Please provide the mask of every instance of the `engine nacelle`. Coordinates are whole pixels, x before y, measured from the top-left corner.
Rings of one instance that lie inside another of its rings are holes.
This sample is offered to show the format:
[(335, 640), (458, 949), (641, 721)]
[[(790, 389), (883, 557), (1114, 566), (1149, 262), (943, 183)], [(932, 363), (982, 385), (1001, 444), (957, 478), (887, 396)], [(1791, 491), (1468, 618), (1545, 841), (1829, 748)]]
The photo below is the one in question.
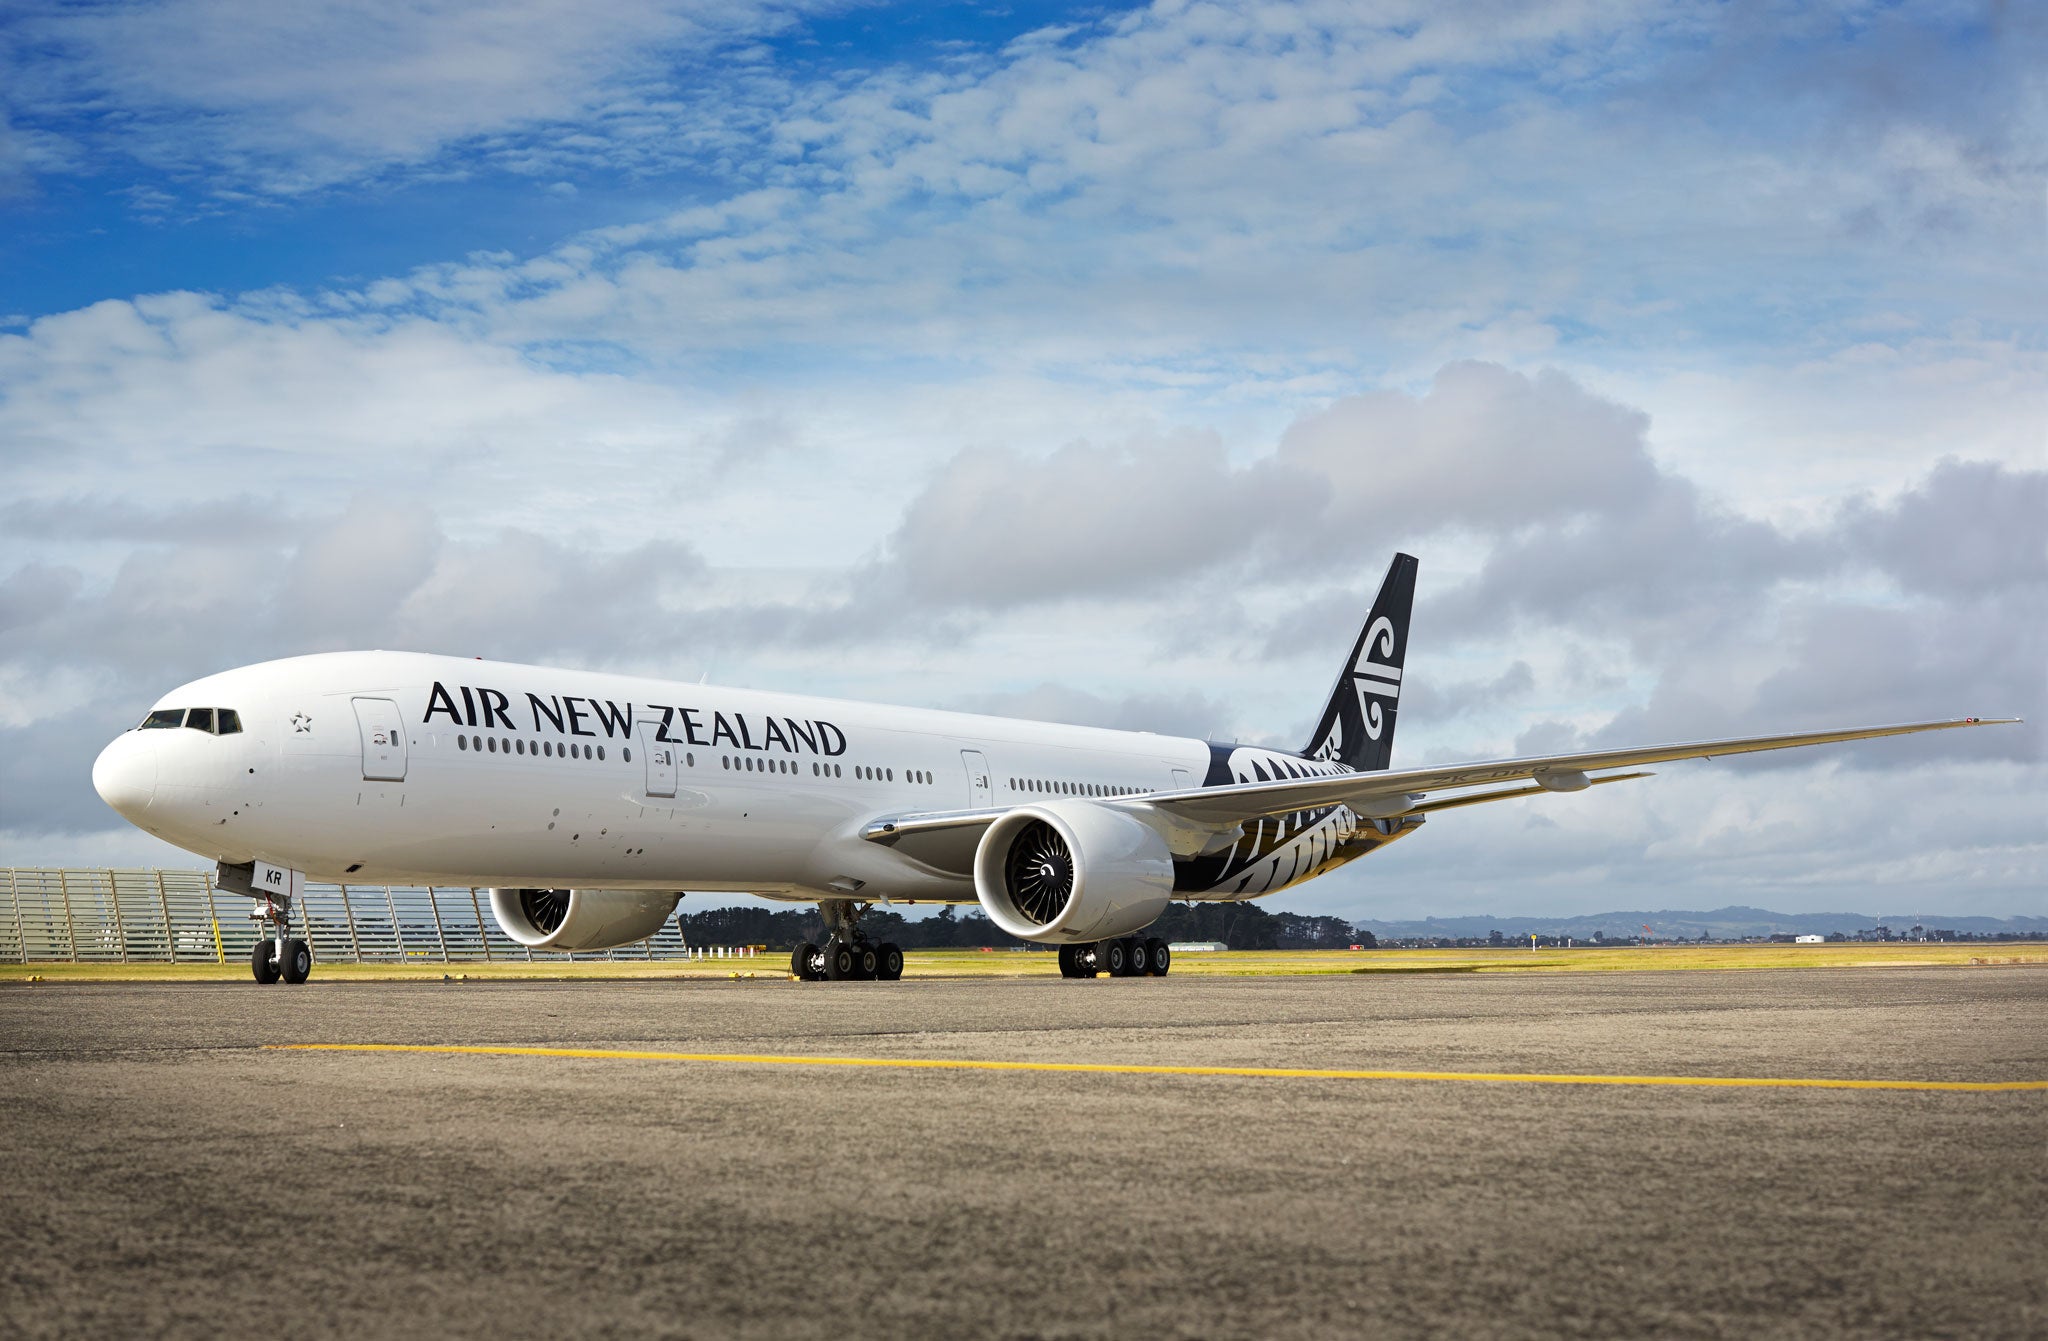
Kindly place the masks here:
[(1077, 944), (1128, 934), (1151, 924), (1165, 909), (1173, 893), (1173, 859), (1165, 839), (1154, 829), (1126, 812), (1084, 800), (1063, 800), (1019, 807), (988, 826), (977, 848), (974, 868), (977, 897), (990, 919), (1006, 933), (1038, 943)]
[(611, 949), (641, 941), (654, 934), (672, 914), (681, 894), (674, 892), (598, 889), (492, 888), (490, 892), (493, 916), (507, 935), (517, 943), (533, 949), (584, 951)]

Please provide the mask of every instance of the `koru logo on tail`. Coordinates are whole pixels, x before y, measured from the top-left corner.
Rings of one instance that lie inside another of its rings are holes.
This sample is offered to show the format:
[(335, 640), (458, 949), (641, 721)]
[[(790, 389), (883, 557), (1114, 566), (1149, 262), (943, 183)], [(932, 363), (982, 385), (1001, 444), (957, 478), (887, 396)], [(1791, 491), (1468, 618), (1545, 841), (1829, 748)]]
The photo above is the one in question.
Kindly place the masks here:
[(1372, 620), (1362, 645), (1360, 660), (1353, 666), (1352, 675), (1366, 734), (1370, 739), (1379, 740), (1384, 729), (1384, 717), (1380, 700), (1385, 699), (1389, 705), (1398, 706), (1402, 670), (1375, 658), (1392, 659), (1396, 646), (1394, 624), (1385, 615)]

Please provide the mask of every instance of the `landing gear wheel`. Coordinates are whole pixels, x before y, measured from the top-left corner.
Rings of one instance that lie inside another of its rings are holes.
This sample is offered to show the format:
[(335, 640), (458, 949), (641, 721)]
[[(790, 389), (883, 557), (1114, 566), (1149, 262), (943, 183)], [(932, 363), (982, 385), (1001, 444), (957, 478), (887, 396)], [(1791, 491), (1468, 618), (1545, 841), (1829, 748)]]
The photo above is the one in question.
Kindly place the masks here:
[(1149, 941), (1139, 938), (1131, 938), (1128, 942), (1130, 947), (1129, 964), (1129, 976), (1149, 976), (1151, 971), (1150, 964)]
[(1149, 938), (1145, 943), (1148, 953), (1147, 966), (1150, 974), (1162, 977), (1169, 973), (1172, 955), (1170, 945), (1161, 938)]
[(798, 945), (792, 952), (790, 970), (793, 976), (802, 981), (815, 981), (819, 976), (813, 963), (819, 951), (813, 943), (805, 942)]
[(1102, 968), (1099, 946), (1093, 943), (1062, 945), (1058, 952), (1060, 968), (1063, 977), (1078, 979), (1094, 979)]
[(1130, 975), (1130, 941), (1119, 938), (1098, 943), (1098, 961), (1111, 977), (1122, 978)]
[(309, 978), (312, 965), (312, 955), (308, 944), (304, 939), (292, 938), (286, 941), (285, 957), (280, 971), (284, 982), (295, 985), (304, 983)]
[(258, 939), (251, 950), (251, 966), (254, 978), (259, 984), (268, 985), (276, 982), (280, 975), (279, 967), (274, 957), (274, 942), (269, 939)]
[(853, 980), (858, 974), (858, 959), (853, 947), (842, 942), (835, 942), (827, 946), (825, 953), (825, 977), (834, 981)]
[(855, 946), (856, 964), (856, 977), (860, 980), (876, 980), (880, 965), (879, 953), (874, 945), (863, 942)]
[(885, 981), (898, 981), (902, 975), (904, 962), (902, 950), (895, 943), (884, 943), (876, 948), (878, 963), (876, 978)]

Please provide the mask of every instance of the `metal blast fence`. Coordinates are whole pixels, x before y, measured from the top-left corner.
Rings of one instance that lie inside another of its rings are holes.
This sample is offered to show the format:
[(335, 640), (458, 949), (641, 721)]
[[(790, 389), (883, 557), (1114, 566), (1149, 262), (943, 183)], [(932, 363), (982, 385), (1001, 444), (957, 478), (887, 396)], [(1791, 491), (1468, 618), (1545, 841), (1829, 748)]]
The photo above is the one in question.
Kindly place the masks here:
[[(259, 932), (252, 898), (217, 889), (211, 872), (198, 870), (0, 868), (0, 962), (231, 963), (247, 959)], [(374, 963), (545, 962), (688, 959), (692, 954), (673, 918), (647, 941), (608, 952), (533, 951), (510, 940), (489, 914), (487, 888), (309, 884), (291, 913), (295, 932), (309, 941), (317, 961)]]

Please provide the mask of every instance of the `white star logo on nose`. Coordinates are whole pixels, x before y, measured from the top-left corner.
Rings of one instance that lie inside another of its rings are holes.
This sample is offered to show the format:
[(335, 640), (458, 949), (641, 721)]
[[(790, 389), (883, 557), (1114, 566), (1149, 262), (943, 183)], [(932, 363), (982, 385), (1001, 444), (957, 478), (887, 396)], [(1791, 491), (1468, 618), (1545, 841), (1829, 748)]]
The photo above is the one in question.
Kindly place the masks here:
[(309, 733), (311, 729), (311, 718), (303, 712), (294, 714), (290, 721), (294, 731), (298, 733)]

